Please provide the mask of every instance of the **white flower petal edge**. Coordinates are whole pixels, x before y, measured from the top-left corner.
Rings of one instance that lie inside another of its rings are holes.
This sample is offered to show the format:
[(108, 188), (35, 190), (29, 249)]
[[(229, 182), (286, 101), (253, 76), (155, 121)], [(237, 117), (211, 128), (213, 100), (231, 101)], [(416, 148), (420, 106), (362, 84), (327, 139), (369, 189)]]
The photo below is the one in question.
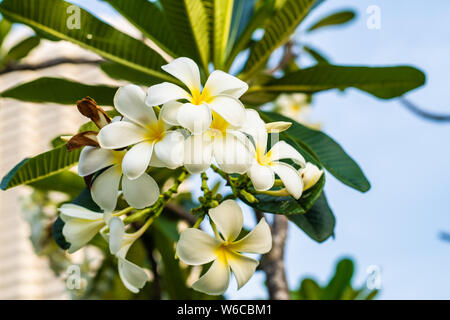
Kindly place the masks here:
[(154, 147), (154, 143), (151, 143), (147, 141), (143, 141), (133, 146), (130, 150), (126, 152), (122, 162), (122, 170), (125, 175), (130, 179), (136, 179), (142, 175), (146, 170), (149, 165), (152, 155)]
[(144, 287), (147, 281), (149, 281), (149, 277), (147, 273), (142, 268), (135, 264), (121, 257), (118, 257), (118, 265), (119, 275), (125, 287), (129, 290), (134, 293), (138, 293), (140, 289)]
[(221, 203), (218, 207), (210, 209), (209, 214), (210, 217), (216, 225), (218, 229), (224, 237), (224, 241), (232, 242), (238, 237), (242, 229), (243, 225), (243, 216), (242, 211), (236, 201), (232, 200), (226, 200)]
[(216, 70), (211, 73), (207, 80), (205, 84), (205, 88), (210, 95), (215, 96), (221, 94), (229, 95), (237, 99), (241, 97), (248, 89), (248, 84), (241, 80), (231, 75), (220, 70)]
[(306, 167), (299, 170), (300, 177), (302, 178), (303, 182), (303, 190), (307, 190), (313, 186), (319, 181), (323, 174), (323, 170), (321, 170), (315, 165), (309, 162), (307, 164), (306, 162)]
[(248, 281), (255, 272), (258, 261), (244, 256), (240, 253), (249, 249), (249, 252), (264, 253), (268, 252), (271, 247), (272, 241), (270, 229), (263, 218), (254, 229), (245, 237), (238, 241), (234, 241), (241, 231), (243, 223), (242, 211), (234, 200), (226, 200), (217, 207), (209, 210), (209, 215), (225, 239), (216, 234), (218, 238), (214, 239), (204, 232), (197, 229), (189, 228), (181, 233), (179, 242), (177, 244), (177, 254), (182, 261), (188, 264), (195, 265), (199, 265), (214, 261), (209, 270), (191, 286), (196, 290), (213, 295), (219, 295), (224, 293), (228, 287), (230, 275), (230, 267), (234, 274), (240, 288)]
[(119, 187), (122, 174), (120, 167), (118, 165), (114, 165), (97, 176), (92, 184), (91, 193), (92, 198), (96, 204), (106, 211), (111, 212), (115, 209), (117, 202)]
[(142, 209), (152, 205), (158, 200), (160, 193), (159, 187), (154, 179), (149, 175), (145, 173), (138, 178), (133, 180), (131, 180), (125, 176), (123, 176), (122, 183), (122, 188), (124, 197), (127, 202), (133, 207), (137, 209)]
[(154, 112), (152, 108), (146, 107), (145, 102), (146, 95), (144, 91), (138, 86), (129, 84), (125, 86), (118, 89), (114, 98), (114, 105), (117, 111), (118, 111), (127, 118), (137, 123), (145, 126), (147, 123), (156, 121), (156, 117)]
[(125, 230), (125, 226), (123, 222), (120, 218), (116, 217), (112, 217), (109, 222), (110, 233), (109, 234), (109, 245), (110, 251), (113, 255), (114, 254), (118, 253), (121, 247)]
[(297, 200), (301, 197), (303, 190), (303, 182), (300, 176), (295, 168), (285, 163), (279, 162), (273, 162), (271, 167), (277, 175), (278, 175), (285, 186), (287, 191)]
[(272, 168), (268, 166), (263, 166), (258, 163), (254, 163), (250, 168), (247, 174), (250, 178), (254, 187), (258, 191), (266, 191), (270, 189), (274, 185), (275, 179), (274, 172)]
[(80, 176), (84, 177), (94, 173), (109, 166), (114, 164), (114, 157), (110, 150), (103, 149), (89, 146), (86, 146), (81, 152), (79, 160), (78, 168), (78, 172)]
[(157, 106), (163, 104), (180, 99), (185, 99), (190, 100), (190, 94), (180, 87), (171, 83), (166, 82), (149, 87), (145, 101), (147, 107)]
[(212, 120), (212, 113), (207, 104), (196, 105), (189, 103), (184, 103), (180, 108), (177, 114), (177, 120), (179, 124), (187, 129), (194, 134), (200, 134), (209, 128), (211, 124)]
[(163, 70), (175, 77), (184, 83), (188, 87), (191, 92), (201, 87), (200, 76), (200, 72), (198, 67), (196, 63), (191, 59), (184, 57), (179, 58), (175, 59), (168, 64), (161, 67)]
[(63, 228), (62, 233), (66, 241), (70, 244), (69, 253), (74, 253), (89, 242), (105, 225), (104, 216), (102, 213), (94, 212), (79, 206), (71, 204), (64, 204), (59, 209), (61, 218), (65, 224)]

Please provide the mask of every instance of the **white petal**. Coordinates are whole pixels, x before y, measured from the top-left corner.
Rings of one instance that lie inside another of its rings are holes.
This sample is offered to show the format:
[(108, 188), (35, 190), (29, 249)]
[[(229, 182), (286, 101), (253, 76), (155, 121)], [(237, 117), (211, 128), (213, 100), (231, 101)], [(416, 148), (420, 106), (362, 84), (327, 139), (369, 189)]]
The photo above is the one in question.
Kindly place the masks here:
[(149, 87), (145, 101), (146, 105), (149, 107), (155, 106), (167, 103), (167, 102), (176, 100), (181, 99), (187, 99), (189, 100), (191, 96), (185, 90), (178, 86), (172, 83), (164, 82), (159, 84)]
[[(253, 153), (249, 151), (250, 142), (247, 143), (247, 145), (235, 136), (231, 134), (228, 134), (224, 137), (216, 137), (214, 140), (214, 157), (221, 169), (227, 173), (236, 173), (243, 174), (247, 172), (252, 163), (253, 157)], [(247, 142), (249, 140), (246, 138)]]
[(266, 131), (269, 133), (279, 133), (285, 131), (291, 127), (292, 123), (293, 122), (278, 121), (276, 122), (266, 123)]
[(210, 109), (206, 104), (196, 105), (189, 103), (184, 103), (180, 108), (177, 114), (177, 120), (179, 124), (187, 129), (194, 134), (199, 134), (205, 131), (210, 127), (212, 120), (212, 114)]
[(226, 262), (220, 259), (216, 259), (213, 263), (208, 271), (199, 279), (194, 283), (193, 282), (192, 288), (198, 291), (212, 295), (220, 295), (224, 293), (228, 287), (230, 275), (230, 271), (229, 266)]
[(118, 195), (118, 191), (121, 178), (122, 174), (121, 170), (119, 166), (115, 165), (100, 174), (94, 181), (91, 191), (92, 198), (96, 204), (106, 211), (113, 212), (116, 206)]
[(236, 127), (241, 127), (244, 123), (246, 118), (245, 109), (242, 103), (237, 99), (233, 97), (224, 95), (220, 95), (213, 98), (208, 104), (210, 108), (216, 112), (227, 121), (227, 122)]
[(251, 180), (256, 191), (264, 191), (268, 190), (273, 186), (275, 179), (273, 170), (268, 166), (263, 166), (255, 162), (250, 168), (250, 169), (247, 173)]
[(144, 174), (149, 165), (150, 160), (153, 152), (154, 144), (147, 141), (144, 141), (133, 146), (125, 155), (122, 162), (122, 171), (128, 178), (132, 180), (137, 178)]
[(97, 137), (100, 144), (102, 148), (111, 149), (118, 149), (126, 147), (137, 143), (145, 140), (146, 134), (146, 130), (142, 127), (135, 124), (131, 122), (125, 121), (111, 123), (101, 129)]
[(126, 86), (119, 88), (114, 98), (114, 105), (117, 110), (118, 111), (127, 118), (140, 124), (144, 126), (149, 123), (157, 121), (155, 114), (152, 108), (149, 108), (145, 103), (146, 94), (139, 86), (130, 84)]
[(255, 228), (243, 238), (233, 243), (230, 248), (231, 249), (238, 252), (255, 253), (262, 254), (266, 253), (270, 251), (272, 247), (272, 238), (270, 228), (265, 219), (263, 217)]
[(185, 57), (181, 57), (174, 60), (168, 64), (161, 67), (163, 70), (180, 80), (188, 87), (191, 92), (198, 90), (199, 91), (201, 87), (200, 76), (199, 68), (196, 63), (192, 60)]
[(229, 252), (231, 253), (227, 253), (227, 260), (236, 279), (238, 284), (238, 289), (245, 285), (255, 272), (256, 268), (259, 263), (257, 260), (247, 257), (237, 253)]
[(176, 252), (178, 257), (185, 263), (191, 265), (202, 265), (210, 262), (217, 258), (215, 251), (220, 244), (220, 242), (210, 236), (206, 233), (198, 229), (192, 228), (187, 228), (180, 234), (180, 238), (177, 244)]
[(80, 206), (74, 204), (68, 203), (67, 204), (63, 204), (58, 210), (60, 211), (62, 220), (64, 221), (69, 220), (72, 218), (82, 219), (89, 220), (96, 220), (103, 219), (104, 215), (103, 213), (100, 213), (92, 211)]
[(303, 156), (294, 148), (290, 145), (284, 141), (280, 141), (273, 145), (273, 146), (270, 151), (271, 160), (274, 161), (282, 159), (291, 159), (296, 163), (302, 166), (306, 166), (306, 162)]
[(204, 90), (207, 90), (210, 96), (216, 96), (220, 94), (225, 94), (230, 95), (236, 98), (240, 98), (248, 89), (248, 85), (243, 81), (229, 74), (219, 70), (216, 70), (211, 73), (205, 85)]
[(109, 223), (109, 230), (110, 228), (109, 237), (109, 246), (111, 254), (115, 254), (119, 251), (121, 247), (125, 229), (125, 227), (123, 222), (120, 218), (116, 217), (112, 217)]
[(156, 182), (152, 177), (147, 174), (143, 174), (138, 178), (134, 180), (131, 180), (124, 176), (122, 182), (122, 188), (125, 199), (131, 206), (135, 208), (140, 209), (151, 206), (158, 200), (159, 196), (159, 188)]
[(183, 104), (183, 103), (176, 101), (171, 101), (164, 104), (161, 109), (159, 117), (161, 119), (167, 123), (174, 126), (178, 126), (179, 124), (177, 119), (177, 115), (180, 108)]
[(70, 244), (69, 253), (75, 252), (89, 242), (99, 231), (105, 224), (103, 218), (103, 214), (93, 212), (79, 206), (71, 204), (65, 204), (60, 208), (61, 214), (61, 219), (65, 222), (62, 232), (64, 237)]
[(183, 164), (184, 150), (184, 145), (185, 141), (184, 137), (180, 132), (176, 131), (167, 131), (163, 139), (155, 144), (155, 152), (158, 159), (165, 163), (168, 168), (173, 169), (177, 168)]
[(202, 135), (193, 135), (189, 137), (185, 140), (184, 153), (184, 165), (189, 172), (193, 174), (204, 172), (211, 165), (212, 159), (213, 145), (211, 140), (207, 138), (206, 134)]
[(285, 186), (288, 192), (296, 199), (300, 198), (303, 191), (303, 182), (300, 176), (295, 168), (285, 163), (279, 162), (272, 162), (271, 166), (275, 172), (280, 178)]
[(284, 109), (290, 109), (296, 102), (293, 100), (292, 95), (286, 94), (282, 94), (277, 98), (276, 103), (277, 105)]
[(118, 265), (119, 275), (125, 287), (129, 290), (134, 293), (138, 293), (140, 288), (141, 289), (144, 287), (146, 282), (150, 280), (146, 272), (142, 268), (131, 262), (123, 258), (118, 257)]
[(252, 109), (246, 109), (246, 114), (245, 119), (246, 119), (240, 130), (250, 135), (253, 139), (258, 148), (264, 152), (266, 151), (268, 134), (267, 133), (264, 121), (260, 117), (257, 111)]
[(323, 173), (323, 170), (321, 170), (315, 165), (309, 162), (308, 161), (305, 168), (299, 170), (299, 173), (302, 178), (303, 182), (303, 190), (306, 190), (310, 188), (316, 184), (320, 179)]
[(218, 206), (209, 210), (209, 215), (212, 220), (216, 224), (218, 231), (220, 231), (223, 236), (225, 241), (233, 241), (237, 238), (240, 233), (242, 229), (243, 223), (243, 216), (242, 211), (236, 201), (232, 200), (225, 200)]
[(80, 176), (84, 177), (94, 173), (113, 164), (114, 162), (114, 157), (111, 150), (104, 149), (88, 146), (81, 151), (78, 167), (78, 172)]

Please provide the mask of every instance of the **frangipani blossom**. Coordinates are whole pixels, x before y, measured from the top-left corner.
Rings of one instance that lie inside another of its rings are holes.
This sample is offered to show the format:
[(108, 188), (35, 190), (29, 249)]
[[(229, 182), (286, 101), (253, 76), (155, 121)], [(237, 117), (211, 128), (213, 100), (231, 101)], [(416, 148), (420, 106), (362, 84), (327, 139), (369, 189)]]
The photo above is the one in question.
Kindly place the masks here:
[(209, 216), (221, 234), (216, 233), (216, 239), (202, 231), (194, 228), (189, 228), (183, 231), (180, 236), (176, 251), (179, 258), (188, 265), (201, 265), (213, 262), (209, 270), (192, 285), (193, 289), (212, 295), (219, 295), (224, 293), (228, 287), (230, 276), (230, 268), (235, 276), (239, 288), (246, 284), (254, 273), (259, 263), (258, 261), (241, 254), (242, 252), (264, 254), (271, 250), (272, 240), (270, 228), (263, 217), (259, 223), (252, 231), (240, 240), (236, 240), (242, 229), (243, 223), (243, 219), (242, 210), (234, 200), (226, 200), (217, 207), (209, 210)]
[(133, 180), (141, 177), (148, 167), (153, 156), (156, 155), (156, 158), (166, 166), (173, 169), (182, 165), (184, 140), (184, 136), (180, 132), (168, 130), (169, 126), (160, 119), (157, 118), (153, 110), (145, 105), (145, 94), (137, 85), (128, 85), (119, 89), (115, 96), (114, 101), (115, 108), (125, 117), (125, 120), (113, 122), (102, 128), (98, 135), (98, 140), (101, 147), (107, 149), (120, 149), (134, 145), (126, 154), (123, 159), (122, 168), (123, 172), (129, 179)]
[(124, 175), (122, 169), (123, 165), (123, 161), (126, 156), (126, 151), (119, 151), (92, 147), (88, 146), (83, 149), (80, 155), (78, 170), (80, 176), (85, 177), (107, 168), (96, 177), (91, 188), (91, 195), (93, 199), (100, 207), (106, 211), (111, 212), (115, 209), (118, 197), (120, 184), (122, 185), (122, 189), (125, 200), (133, 207), (139, 209), (147, 207), (155, 203), (159, 196), (159, 188), (155, 180), (146, 173), (133, 180)]
[(278, 97), (276, 101), (276, 105), (279, 109), (279, 112), (285, 116), (290, 118), (303, 125), (310, 127), (314, 129), (320, 129), (320, 123), (312, 123), (310, 120), (311, 109), (309, 96), (307, 94), (299, 93), (295, 93), (293, 94), (282, 94)]
[[(170, 74), (184, 83), (189, 90), (189, 92), (174, 84), (166, 82), (152, 86), (148, 90), (146, 102), (149, 107), (157, 105), (163, 105), (161, 112), (161, 116), (164, 121), (173, 125), (180, 125), (192, 132), (194, 134), (198, 134), (205, 131), (210, 127), (212, 120), (212, 111), (216, 112), (229, 123), (234, 126), (240, 126), (243, 122), (245, 118), (245, 110), (243, 105), (239, 99), (248, 88), (247, 84), (237, 78), (219, 70), (212, 72), (202, 89), (199, 68), (195, 62), (189, 58), (181, 57), (162, 67), (162, 69)], [(180, 102), (179, 100), (187, 100), (187, 102)]]
[(146, 271), (142, 268), (126, 259), (127, 252), (136, 240), (145, 232), (149, 225), (149, 224), (144, 225), (141, 229), (133, 233), (126, 233), (123, 221), (119, 217), (114, 217), (110, 220), (109, 227), (109, 233), (102, 232), (103, 237), (108, 241), (111, 253), (117, 257), (118, 261), (118, 267), (119, 275), (125, 287), (133, 293), (138, 293), (140, 289), (144, 287), (146, 282), (150, 280)]
[(310, 188), (316, 184), (320, 179), (323, 174), (323, 170), (320, 169), (315, 165), (309, 162), (307, 162), (305, 167), (299, 170), (299, 174), (303, 181), (303, 189), (304, 191)]
[(68, 252), (73, 253), (85, 245), (106, 225), (105, 214), (92, 211), (80, 206), (72, 204), (64, 204), (59, 209), (61, 218), (65, 224), (63, 228), (62, 233), (65, 239), (70, 245)]
[(203, 172), (209, 168), (214, 159), (224, 172), (229, 173), (235, 173), (244, 174), (249, 168), (251, 158), (248, 152), (245, 142), (247, 139), (229, 123), (217, 113), (213, 111), (213, 120), (210, 127), (204, 133), (197, 135), (192, 135), (186, 139), (185, 146), (185, 152), (184, 165), (189, 172), (193, 174)]
[(273, 145), (271, 149), (267, 152), (267, 143), (268, 135), (265, 123), (259, 116), (255, 110), (247, 110), (247, 120), (243, 130), (252, 136), (255, 146), (250, 144), (250, 151), (253, 156), (253, 162), (247, 173), (251, 180), (256, 191), (266, 191), (273, 187), (275, 180), (275, 173), (279, 176), (289, 193), (296, 199), (300, 199), (303, 189), (303, 182), (296, 169), (292, 166), (278, 160), (285, 159), (290, 159), (302, 167), (306, 165), (305, 160), (301, 154), (286, 142), (280, 141)]

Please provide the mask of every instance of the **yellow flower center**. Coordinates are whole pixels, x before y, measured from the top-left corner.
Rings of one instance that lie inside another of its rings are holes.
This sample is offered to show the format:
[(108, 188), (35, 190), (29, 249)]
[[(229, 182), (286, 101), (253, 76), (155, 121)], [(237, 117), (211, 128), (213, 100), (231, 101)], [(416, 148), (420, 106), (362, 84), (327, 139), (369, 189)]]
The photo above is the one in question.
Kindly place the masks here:
[(233, 252), (229, 247), (232, 244), (228, 242), (223, 242), (225, 243), (221, 243), (215, 250), (216, 256), (217, 254), (217, 259), (221, 261), (223, 263), (227, 263), (227, 255)]
[(257, 147), (256, 157), (257, 157), (256, 159), (259, 164), (263, 166), (269, 166), (271, 163), (272, 162), (271, 157), (271, 151), (270, 151), (265, 154), (263, 150)]
[(124, 157), (126, 153), (125, 151), (120, 151), (112, 150), (112, 153), (114, 158), (113, 163), (117, 165), (121, 165)]
[(212, 97), (208, 91), (204, 88), (201, 92), (200, 90), (191, 91), (192, 97), (190, 102), (195, 105), (200, 105), (203, 103), (207, 103), (211, 102), (213, 97)]
[(152, 142), (158, 142), (160, 141), (164, 138), (165, 134), (165, 126), (163, 121), (159, 119), (159, 121), (152, 123), (151, 124), (147, 126), (147, 130), (146, 139)]
[(225, 119), (218, 114), (216, 112), (212, 111), (213, 118), (212, 122), (210, 126), (210, 131), (211, 135), (225, 135), (227, 130), (230, 125)]

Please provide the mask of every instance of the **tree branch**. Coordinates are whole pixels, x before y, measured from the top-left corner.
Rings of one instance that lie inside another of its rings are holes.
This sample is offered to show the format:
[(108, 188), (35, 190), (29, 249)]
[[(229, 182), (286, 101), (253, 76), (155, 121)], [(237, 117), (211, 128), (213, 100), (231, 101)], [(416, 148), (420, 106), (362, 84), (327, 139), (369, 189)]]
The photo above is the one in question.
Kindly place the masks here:
[(425, 111), (410, 101), (405, 98), (401, 98), (399, 99), (402, 105), (415, 114), (427, 120), (429, 120), (439, 122), (443, 122), (450, 121), (450, 114), (442, 115), (444, 114), (439, 114), (431, 113), (427, 111)]
[[(285, 216), (275, 214), (272, 226), (272, 248), (270, 252), (263, 256), (261, 263), (261, 269), (265, 272), (267, 284), (269, 292), (269, 298), (272, 300), (289, 300), (290, 298), (289, 290), (286, 278), (284, 259), (284, 252), (287, 235), (288, 221)], [(264, 215), (261, 211), (255, 210), (256, 217), (259, 221)]]
[(94, 60), (90, 59), (78, 58), (73, 59), (69, 58), (56, 58), (36, 64), (14, 64), (6, 65), (4, 68), (0, 70), (0, 75), (12, 72), (21, 71), (34, 71), (43, 69), (63, 64), (91, 64), (98, 65), (105, 60), (100, 59)]

